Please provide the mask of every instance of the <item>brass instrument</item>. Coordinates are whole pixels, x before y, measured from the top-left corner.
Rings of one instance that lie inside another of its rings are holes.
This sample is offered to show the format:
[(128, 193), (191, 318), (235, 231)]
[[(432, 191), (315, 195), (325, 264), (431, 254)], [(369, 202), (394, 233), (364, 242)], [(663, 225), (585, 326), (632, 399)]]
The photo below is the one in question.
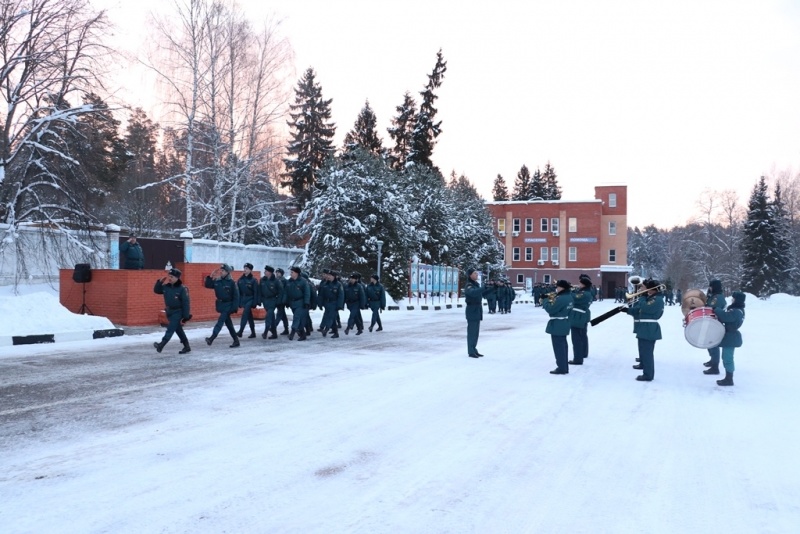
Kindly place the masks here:
[(625, 293), (625, 298), (628, 300), (632, 300), (637, 298), (644, 294), (645, 294), (649, 291), (653, 290), (657, 292), (661, 292), (666, 290), (666, 284), (660, 284), (653, 288), (645, 288), (638, 291), (634, 293)]
[(548, 301), (552, 304), (554, 302), (557, 295), (555, 292), (550, 292), (552, 293), (547, 293), (540, 296), (538, 301), (542, 304), (544, 300), (550, 300)]

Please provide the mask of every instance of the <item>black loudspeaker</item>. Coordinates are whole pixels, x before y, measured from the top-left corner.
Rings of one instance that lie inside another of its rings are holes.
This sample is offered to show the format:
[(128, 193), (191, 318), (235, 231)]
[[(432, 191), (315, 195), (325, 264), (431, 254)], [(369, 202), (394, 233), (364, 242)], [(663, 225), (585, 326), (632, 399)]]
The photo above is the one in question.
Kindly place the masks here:
[(90, 264), (83, 263), (81, 264), (76, 264), (74, 270), (73, 274), (73, 278), (74, 282), (81, 283), (87, 283), (91, 282), (91, 269)]

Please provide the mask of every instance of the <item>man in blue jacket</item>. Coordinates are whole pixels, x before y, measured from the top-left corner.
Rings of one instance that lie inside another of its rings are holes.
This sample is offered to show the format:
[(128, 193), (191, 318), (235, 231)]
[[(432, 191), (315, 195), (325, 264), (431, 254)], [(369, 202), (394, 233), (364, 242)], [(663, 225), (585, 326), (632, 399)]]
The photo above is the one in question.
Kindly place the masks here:
[(206, 343), (210, 346), (221, 330), (223, 325), (226, 326), (233, 340), (230, 348), (240, 347), (240, 343), (235, 329), (230, 316), (238, 310), (239, 306), (239, 294), (237, 285), (231, 277), (234, 268), (227, 264), (223, 264), (210, 275), (205, 278), (204, 286), (210, 289), (214, 289), (216, 298), (215, 307), (216, 311), (220, 314), (217, 322), (213, 328), (211, 337), (205, 338)]
[(648, 278), (643, 284), (648, 291), (634, 302), (632, 306), (625, 309), (626, 313), (634, 317), (634, 332), (637, 338), (640, 363), (633, 365), (633, 369), (642, 370), (642, 374), (636, 377), (636, 381), (652, 381), (654, 377), (654, 349), (656, 341), (663, 338), (658, 320), (663, 315), (664, 307), (664, 299), (658, 290), (659, 282)]

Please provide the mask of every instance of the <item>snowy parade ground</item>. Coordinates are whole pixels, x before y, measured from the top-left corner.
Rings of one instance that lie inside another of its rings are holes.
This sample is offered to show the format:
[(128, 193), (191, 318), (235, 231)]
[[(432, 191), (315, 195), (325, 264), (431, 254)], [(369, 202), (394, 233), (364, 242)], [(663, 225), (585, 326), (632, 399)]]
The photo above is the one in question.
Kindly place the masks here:
[[(792, 533), (800, 526), (800, 427), (797, 423), (799, 366), (796, 345), (787, 343), (800, 315), (800, 298), (777, 295), (764, 302), (748, 296), (742, 348), (736, 351), (735, 387), (723, 388), (702, 373), (707, 354), (684, 341), (679, 306), (667, 307), (661, 322), (664, 339), (656, 343), (656, 377), (652, 383), (635, 382), (636, 343), (630, 317), (619, 315), (589, 330), (590, 358), (565, 377), (548, 374), (555, 367), (544, 312), (530, 304), (515, 304), (510, 315), (484, 315), (479, 347), (485, 358), (467, 358), (464, 309), (384, 312), (384, 332), (329, 339), (316, 333), (307, 341), (244, 339), (240, 348), (231, 350), (224, 332), (210, 348), (203, 341), (211, 327), (190, 324), (191, 354), (180, 356), (176, 338), (158, 355), (152, 347), (161, 331), (92, 341), (0, 347), (0, 533), (351, 533)], [(595, 316), (615, 305), (609, 300), (591, 307)]]

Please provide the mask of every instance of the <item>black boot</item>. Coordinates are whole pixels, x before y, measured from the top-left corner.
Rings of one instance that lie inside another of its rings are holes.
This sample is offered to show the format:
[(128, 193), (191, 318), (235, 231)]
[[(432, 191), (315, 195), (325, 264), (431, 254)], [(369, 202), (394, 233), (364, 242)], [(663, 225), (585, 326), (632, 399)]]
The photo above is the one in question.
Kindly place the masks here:
[(379, 332), (383, 330), (382, 325), (379, 325), (377, 329), (375, 330)]
[(255, 330), (250, 333), (252, 334), (247, 337), (249, 338), (255, 338), (256, 336)]
[(702, 364), (706, 367), (711, 367), (714, 361), (710, 360)]
[(327, 337), (328, 329), (329, 328), (325, 327), (321, 329), (321, 334), (322, 332), (323, 337)]
[(332, 339), (340, 337), (337, 329), (333, 329), (333, 333), (331, 337)]
[(348, 327), (350, 326), (346, 327), (344, 331), (345, 335), (349, 335), (350, 328)]
[(356, 333), (356, 335), (361, 335), (363, 332), (363, 330), (358, 330)]
[(214, 335), (205, 338), (207, 345), (211, 346), (216, 336)]
[(286, 329), (285, 327), (283, 332), (281, 332), (281, 335), (289, 335), (289, 332), (287, 328)]
[(288, 334), (289, 338), (289, 340), (293, 340), (296, 332), (297, 331), (293, 329), (292, 328), (291, 333)]
[(716, 381), (719, 386), (732, 386), (734, 385), (733, 378), (733, 372), (727, 372), (726, 370), (725, 377), (725, 378)]
[(183, 350), (182, 348), (179, 352), (179, 354), (185, 354), (191, 352), (191, 349), (188, 343), (188, 342), (183, 344)]
[(267, 339), (267, 332), (269, 331), (265, 330), (262, 334), (262, 339)]
[(162, 342), (154, 342), (153, 345), (158, 353), (161, 353), (166, 343)]
[(239, 330), (236, 335), (240, 338), (243, 336), (243, 330)]
[(374, 325), (371, 325), (368, 330), (370, 331), (368, 332), (372, 332), (373, 330)]
[(709, 366), (709, 368), (703, 371), (703, 374), (708, 375), (719, 375), (720, 373), (718, 364), (716, 365)]
[(229, 347), (230, 348), (235, 348), (240, 346), (240, 342), (239, 342), (238, 338), (235, 338), (233, 342)]
[(307, 338), (307, 336), (303, 330), (300, 330), (298, 333), (298, 341), (305, 341)]
[(278, 335), (277, 334), (276, 326), (271, 329), (271, 334), (268, 339), (277, 339)]

